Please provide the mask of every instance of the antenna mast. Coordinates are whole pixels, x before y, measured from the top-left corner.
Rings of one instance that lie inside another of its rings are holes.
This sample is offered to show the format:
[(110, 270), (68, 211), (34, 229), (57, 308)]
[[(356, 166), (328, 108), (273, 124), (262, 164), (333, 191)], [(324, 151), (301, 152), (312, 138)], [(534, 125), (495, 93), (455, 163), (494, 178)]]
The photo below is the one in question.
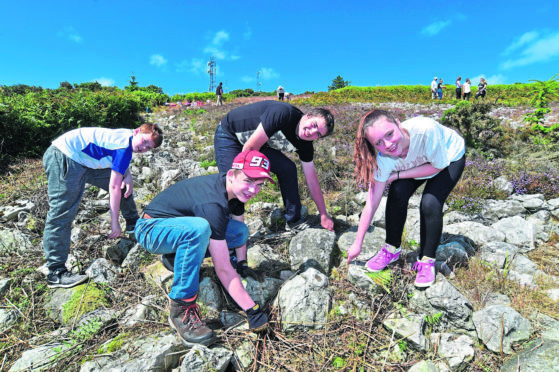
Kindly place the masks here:
[(210, 78), (209, 83), (209, 92), (214, 92), (216, 87), (215, 79), (216, 71), (216, 63), (215, 56), (214, 58), (213, 55), (207, 63), (208, 68), (207, 70), (207, 74), (208, 72)]

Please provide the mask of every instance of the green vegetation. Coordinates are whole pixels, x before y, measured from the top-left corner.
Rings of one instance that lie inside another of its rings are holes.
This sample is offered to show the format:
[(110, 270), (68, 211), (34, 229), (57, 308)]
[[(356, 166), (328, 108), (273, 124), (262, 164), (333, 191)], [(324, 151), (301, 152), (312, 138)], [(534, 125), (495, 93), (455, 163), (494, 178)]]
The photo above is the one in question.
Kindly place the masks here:
[(64, 305), (62, 315), (63, 323), (67, 324), (73, 321), (74, 319), (94, 310), (105, 306), (109, 306), (109, 302), (107, 297), (105, 291), (92, 284), (85, 284), (74, 288), (71, 299)]
[(347, 81), (343, 81), (345, 80), (339, 75), (332, 81), (332, 85), (328, 86), (328, 90), (329, 92), (335, 90), (340, 89), (345, 87), (350, 86), (351, 82)]

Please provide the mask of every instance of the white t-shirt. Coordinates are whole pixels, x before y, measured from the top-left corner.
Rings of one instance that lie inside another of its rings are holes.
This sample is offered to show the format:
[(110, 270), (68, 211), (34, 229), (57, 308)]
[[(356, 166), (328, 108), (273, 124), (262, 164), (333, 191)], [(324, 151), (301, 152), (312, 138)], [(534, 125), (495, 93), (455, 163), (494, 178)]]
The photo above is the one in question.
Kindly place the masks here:
[(438, 86), (437, 81), (433, 80), (431, 84), (431, 89), (432, 91), (436, 91)]
[(471, 91), (470, 87), (470, 83), (467, 82), (463, 84), (463, 89), (464, 93), (470, 93)]
[[(386, 182), (392, 172), (407, 170), (428, 163), (438, 169), (444, 169), (452, 162), (459, 160), (465, 153), (465, 144), (463, 138), (455, 131), (438, 123), (432, 119), (424, 117), (415, 117), (401, 123), (401, 126), (409, 132), (410, 138), (410, 143), (408, 153), (405, 158), (396, 158), (384, 155), (380, 152), (377, 157), (377, 164), (378, 168), (375, 174), (375, 180), (381, 182)], [(426, 179), (434, 177), (437, 174), (426, 177), (416, 179)]]
[(69, 158), (86, 167), (94, 169), (102, 169), (109, 168), (118, 172), (124, 175), (129, 166), (132, 156), (131, 139), (133, 135), (133, 131), (129, 129), (114, 129), (90, 127), (71, 130), (53, 141), (52, 145), (56, 147)]

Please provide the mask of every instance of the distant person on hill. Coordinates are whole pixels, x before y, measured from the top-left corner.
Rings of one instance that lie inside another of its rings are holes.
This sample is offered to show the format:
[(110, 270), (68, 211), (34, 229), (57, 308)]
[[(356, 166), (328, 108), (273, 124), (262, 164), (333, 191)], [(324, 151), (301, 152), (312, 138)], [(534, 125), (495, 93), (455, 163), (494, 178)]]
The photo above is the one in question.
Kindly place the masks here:
[(284, 88), (281, 85), (277, 88), (277, 92), (278, 100), (283, 101), (284, 101), (284, 96), (285, 92)]
[(215, 103), (219, 106), (223, 105), (222, 104), (223, 86), (222, 88), (223, 83), (221, 82), (220, 82), (216, 89), (217, 102)]
[(216, 273), (224, 288), (246, 313), (250, 330), (258, 331), (267, 327), (268, 319), (266, 315), (245, 290), (241, 278), (248, 275), (246, 244), (249, 236), (248, 229), (244, 222), (245, 203), (258, 194), (265, 181), (274, 182), (269, 174), (270, 164), (267, 158), (259, 151), (247, 151), (237, 155), (232, 163), (232, 167), (224, 174), (213, 174), (190, 178), (178, 182), (158, 194), (145, 209), (136, 225), (135, 233), (138, 243), (152, 254), (175, 255), (170, 268), (174, 272), (172, 286), (169, 296), (170, 313), (168, 319), (171, 327), (176, 330), (182, 343), (188, 346), (195, 344), (209, 345), (216, 341), (216, 334), (203, 322), (199, 306), (196, 302), (199, 285), (200, 268), (204, 257), (211, 257)]
[(440, 78), (437, 88), (438, 98), (440, 100), (442, 100), (443, 94), (443, 89), (446, 89), (443, 84), (443, 80), (444, 79)]
[(478, 84), (478, 88), (475, 97), (476, 100), (481, 96), (483, 100), (485, 98), (487, 91), (486, 89), (488, 84), (487, 84), (486, 80), (482, 77), (481, 79), (480, 77), (480, 83)]
[(468, 77), (463, 85), (463, 99), (469, 101), (469, 100), (471, 93), (471, 82), (469, 78)]
[(366, 268), (372, 272), (378, 272), (399, 259), (401, 251), (402, 235), (407, 215), (409, 199), (421, 185), (425, 184), (420, 205), (420, 240), (418, 260), (413, 266), (417, 272), (415, 287), (430, 287), (435, 281), (435, 259), (442, 232), (444, 202), (461, 177), (465, 164), (465, 146), (463, 138), (456, 132), (427, 117), (414, 117), (401, 123), (389, 112), (381, 110), (373, 110), (366, 114), (360, 121), (355, 143), (354, 159), (356, 179), (358, 183), (368, 185), (368, 197), (360, 219), (355, 241), (348, 250), (348, 264), (360, 254), (365, 234), (378, 207), (386, 186), (390, 185), (387, 199), (385, 216), (386, 234), (386, 243), (378, 253), (366, 263)]
[(120, 209), (126, 221), (126, 233), (131, 233), (134, 229), (138, 216), (133, 194), (133, 182), (129, 167), (133, 152), (142, 153), (158, 147), (162, 144), (163, 138), (162, 132), (157, 124), (147, 123), (136, 129), (81, 128), (72, 130), (55, 139), (44, 154), (43, 161), (48, 183), (49, 207), (44, 230), (43, 246), (48, 267), (47, 283), (50, 288), (69, 288), (86, 281), (87, 275), (72, 274), (65, 268), (70, 246), (72, 223), (77, 213), (86, 182), (108, 191), (111, 221), (111, 231), (107, 237), (113, 239), (121, 236), (121, 228), (118, 222)]
[(298, 185), (297, 167), (283, 152), (297, 152), (302, 165), (302, 169), (311, 195), (320, 214), (322, 227), (332, 231), (334, 222), (328, 214), (313, 161), (314, 155), (313, 141), (330, 135), (334, 128), (334, 118), (330, 111), (322, 108), (314, 108), (305, 114), (295, 107), (289, 104), (270, 100), (266, 100), (239, 107), (229, 112), (221, 121), (216, 130), (214, 140), (214, 146), (217, 165), (220, 172), (225, 174), (230, 168), (235, 156), (242, 151), (253, 150), (262, 151), (271, 161), (271, 172), (277, 176), (285, 208), (285, 216), (288, 227), (294, 227), (302, 223), (301, 212), (302, 207), (299, 194)]
[(457, 100), (461, 100), (462, 96), (462, 89), (461, 78), (459, 75), (455, 83), (456, 87), (456, 98)]
[(437, 79), (439, 78), (435, 77), (431, 83), (431, 87), (432, 99), (436, 99), (437, 97), (437, 90), (438, 86)]

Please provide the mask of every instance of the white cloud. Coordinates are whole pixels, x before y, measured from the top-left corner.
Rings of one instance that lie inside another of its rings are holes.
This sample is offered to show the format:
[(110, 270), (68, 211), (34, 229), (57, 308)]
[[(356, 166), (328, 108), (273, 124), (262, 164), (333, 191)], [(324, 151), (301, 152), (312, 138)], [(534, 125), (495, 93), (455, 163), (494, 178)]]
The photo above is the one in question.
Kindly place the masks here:
[(103, 77), (99, 77), (101, 78), (94, 79), (93, 82), (97, 82), (106, 87), (113, 86), (115, 85), (115, 81), (112, 79), (107, 78)]
[(543, 36), (539, 36), (537, 32), (527, 33), (523, 35), (506, 49), (506, 51), (523, 48), (522, 50), (518, 51), (516, 56), (505, 61), (501, 67), (506, 70), (516, 67), (526, 66), (531, 64), (547, 62), (559, 58), (559, 32)]
[(163, 66), (167, 63), (167, 59), (165, 59), (162, 55), (156, 54), (152, 55), (151, 55), (149, 63), (158, 67), (162, 67)]
[(221, 45), (225, 42), (229, 40), (229, 34), (226, 32), (222, 30), (217, 32), (213, 39), (212, 44), (216, 46), (220, 46)]
[(525, 33), (519, 37), (510, 45), (509, 45), (503, 53), (505, 55), (512, 53), (515, 50), (529, 43), (538, 38), (539, 34), (537, 31), (531, 31)]
[(451, 20), (447, 20), (445, 21), (436, 21), (425, 27), (421, 30), (421, 33), (428, 36), (435, 36), (445, 28), (449, 26), (452, 22)]
[(211, 39), (211, 42), (202, 50), (205, 54), (213, 56), (219, 60), (227, 60), (225, 59), (235, 60), (240, 59), (240, 56), (236, 54), (232, 54), (232, 52), (228, 51), (225, 45), (230, 39), (230, 34), (223, 30), (219, 30), (221, 31), (216, 32)]
[(63, 30), (58, 32), (58, 36), (71, 41), (79, 44), (82, 43), (83, 39), (78, 33), (76, 29), (75, 30), (72, 26), (68, 26), (63, 29)]
[(264, 80), (267, 80), (279, 78), (280, 74), (273, 70), (275, 69), (271, 68), (262, 67), (260, 70), (261, 74), (261, 78)]
[(489, 86), (491, 85), (506, 84), (508, 80), (505, 75), (499, 74), (486, 77), (485, 74), (482, 74), (469, 79), (472, 81), (472, 85), (477, 85), (479, 82), (481, 77), (485, 78)]

